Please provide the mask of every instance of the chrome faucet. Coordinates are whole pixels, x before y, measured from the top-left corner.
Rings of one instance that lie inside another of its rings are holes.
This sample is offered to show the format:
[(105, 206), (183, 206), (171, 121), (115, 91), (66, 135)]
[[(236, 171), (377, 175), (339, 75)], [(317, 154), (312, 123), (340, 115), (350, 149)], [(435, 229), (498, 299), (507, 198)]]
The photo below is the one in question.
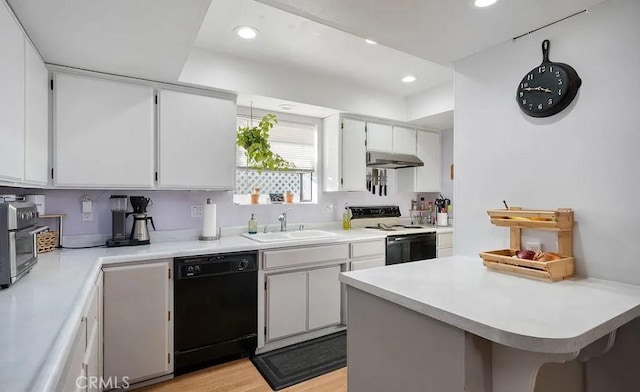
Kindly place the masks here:
[(280, 232), (287, 231), (287, 213), (293, 209), (291, 208), (289, 208), (289, 209), (285, 211), (280, 215), (278, 219), (280, 222)]

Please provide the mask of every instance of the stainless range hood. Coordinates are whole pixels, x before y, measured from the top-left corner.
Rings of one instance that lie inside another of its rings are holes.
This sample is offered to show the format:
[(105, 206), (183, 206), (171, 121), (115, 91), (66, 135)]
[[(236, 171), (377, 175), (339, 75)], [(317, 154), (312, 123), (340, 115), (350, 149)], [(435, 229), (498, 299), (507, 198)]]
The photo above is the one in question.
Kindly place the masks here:
[(424, 162), (414, 155), (380, 152), (370, 151), (372, 152), (367, 152), (367, 161), (366, 163), (367, 167), (390, 169), (395, 169), (424, 166)]

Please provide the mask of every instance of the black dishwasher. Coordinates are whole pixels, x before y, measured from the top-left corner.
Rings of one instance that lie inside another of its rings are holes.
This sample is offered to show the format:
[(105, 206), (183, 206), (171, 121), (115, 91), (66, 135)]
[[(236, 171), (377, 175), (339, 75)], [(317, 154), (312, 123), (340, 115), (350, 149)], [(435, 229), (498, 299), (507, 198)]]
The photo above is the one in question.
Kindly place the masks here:
[(386, 265), (389, 265), (416, 261), (436, 258), (437, 254), (436, 247), (436, 233), (432, 232), (428, 233), (422, 233), (399, 235), (388, 235), (386, 242)]
[(174, 259), (175, 276), (174, 281), (174, 366), (175, 374), (181, 374), (211, 365), (254, 354), (257, 343), (257, 284), (258, 256), (257, 252), (243, 252), (205, 256), (184, 257)]

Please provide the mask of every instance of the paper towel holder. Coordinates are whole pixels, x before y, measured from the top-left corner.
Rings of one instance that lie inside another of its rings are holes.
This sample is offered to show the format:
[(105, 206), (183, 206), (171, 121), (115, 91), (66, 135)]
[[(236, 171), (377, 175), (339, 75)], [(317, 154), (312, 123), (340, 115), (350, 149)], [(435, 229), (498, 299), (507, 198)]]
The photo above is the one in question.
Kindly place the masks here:
[[(215, 230), (215, 235), (211, 236), (207, 236), (201, 235), (199, 236), (199, 240), (204, 241), (214, 241), (219, 239), (221, 235), (221, 230), (220, 226), (215, 225), (215, 204), (213, 202), (212, 198), (207, 198), (206, 201), (206, 205), (210, 205), (214, 204), (213, 207), (214, 224)], [(206, 231), (209, 235), (211, 231), (212, 230), (206, 230), (203, 226), (203, 230), (202, 235)], [(206, 209), (205, 211), (205, 222), (206, 220)]]
[(216, 236), (199, 236), (199, 240), (202, 241), (212, 241), (219, 240), (221, 236), (221, 228), (218, 226), (216, 230)]

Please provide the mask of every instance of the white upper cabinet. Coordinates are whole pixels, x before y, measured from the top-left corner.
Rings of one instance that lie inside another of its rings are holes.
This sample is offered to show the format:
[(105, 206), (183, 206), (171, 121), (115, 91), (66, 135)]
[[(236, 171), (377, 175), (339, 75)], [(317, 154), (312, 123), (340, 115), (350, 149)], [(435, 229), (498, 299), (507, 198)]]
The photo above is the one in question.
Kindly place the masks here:
[(26, 42), (25, 49), (25, 91), (26, 95), (25, 100), (26, 104), (25, 119), (25, 182), (37, 185), (46, 185), (48, 178), (48, 95), (49, 88), (48, 72), (41, 58), (30, 42)]
[(416, 149), (416, 129), (394, 126), (393, 129), (393, 152), (398, 153), (415, 155), (417, 150)]
[(417, 136), (417, 156), (424, 162), (424, 166), (416, 168), (416, 192), (440, 192), (441, 154), (441, 145), (440, 134), (435, 132), (422, 131), (418, 131)]
[(54, 85), (54, 184), (58, 186), (93, 188), (151, 188), (154, 182), (154, 90), (149, 87), (68, 74), (56, 74)]
[(327, 192), (344, 191), (366, 191), (366, 139), (365, 122), (357, 119), (345, 118), (340, 115), (335, 115), (324, 119), (323, 128), (323, 190)]
[(440, 169), (441, 165), (440, 158), (440, 133), (436, 132), (418, 130), (416, 139), (417, 141), (417, 151), (414, 153), (424, 162), (424, 166), (415, 168), (396, 169), (397, 190), (401, 192), (440, 192)]
[(24, 174), (25, 110), (24, 106), (25, 92), (24, 78), (25, 66), (25, 39), (20, 28), (4, 2), (0, 5), (0, 136), (0, 180), (15, 182), (22, 181)]
[(342, 121), (342, 168), (341, 191), (366, 191), (366, 167), (365, 124), (363, 121), (344, 118)]
[(159, 187), (178, 189), (201, 189), (230, 190), (234, 188), (235, 176), (236, 104), (231, 100), (171, 91), (161, 91), (159, 98)]
[(367, 143), (367, 150), (387, 152), (391, 152), (393, 143), (393, 131), (391, 125), (368, 122), (366, 131)]

